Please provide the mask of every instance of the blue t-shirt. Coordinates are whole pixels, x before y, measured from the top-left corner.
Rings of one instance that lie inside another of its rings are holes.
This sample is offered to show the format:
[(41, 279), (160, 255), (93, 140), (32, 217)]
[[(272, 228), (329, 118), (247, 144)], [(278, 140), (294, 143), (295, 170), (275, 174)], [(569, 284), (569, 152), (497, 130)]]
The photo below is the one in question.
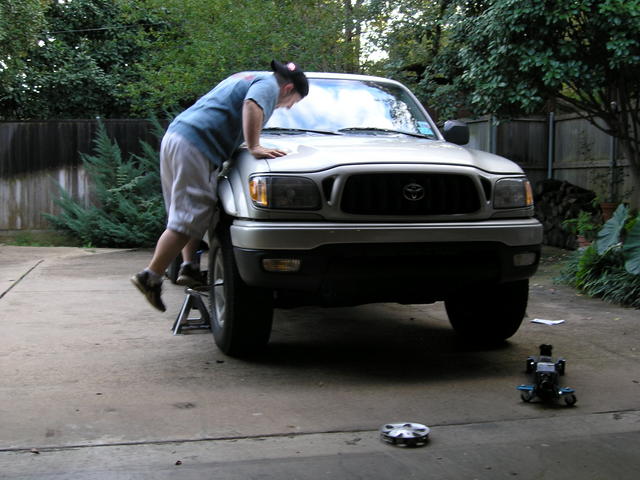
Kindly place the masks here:
[(264, 118), (263, 126), (268, 120), (274, 111), (279, 92), (279, 88), (275, 75), (268, 73), (260, 73), (244, 72), (233, 75), (220, 83), (212, 90), (201, 98), (193, 105), (176, 117), (169, 126), (167, 132), (180, 134), (199, 150), (217, 166), (221, 166), (222, 162), (229, 158), (244, 140), (242, 125), (242, 111), (244, 102), (250, 99), (256, 102), (263, 110)]

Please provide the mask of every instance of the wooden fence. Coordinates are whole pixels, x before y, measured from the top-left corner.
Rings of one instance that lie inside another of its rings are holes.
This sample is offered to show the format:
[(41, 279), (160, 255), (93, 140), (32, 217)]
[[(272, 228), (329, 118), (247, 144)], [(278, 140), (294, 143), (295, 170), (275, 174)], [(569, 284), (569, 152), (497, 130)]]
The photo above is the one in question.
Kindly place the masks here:
[(476, 119), (467, 119), (471, 132), (470, 147), (502, 155), (516, 162), (524, 169), (534, 185), (546, 178), (553, 178), (567, 181), (578, 186), (592, 190), (605, 202), (612, 197), (620, 197), (636, 207), (640, 205), (640, 185), (636, 185), (632, 177), (628, 161), (620, 156), (616, 140), (577, 115), (552, 115), (526, 118), (497, 123), (489, 116)]
[[(92, 143), (97, 127), (97, 120), (62, 120), (39, 122), (0, 122), (0, 230), (21, 230), (46, 229), (50, 227), (41, 213), (59, 213), (54, 200), (58, 198), (60, 186), (86, 203), (90, 202), (90, 184), (81, 165), (80, 154), (92, 152)], [(495, 124), (490, 117), (467, 120), (471, 131), (470, 147), (496, 153), (512, 159), (524, 169), (534, 184), (546, 178), (556, 178), (596, 191), (601, 198), (607, 198), (613, 186), (634, 206), (640, 205), (640, 185), (634, 185), (629, 173), (628, 163), (617, 154), (614, 141), (600, 130), (574, 115), (552, 116), (534, 117)], [(140, 153), (140, 139), (157, 146), (158, 139), (153, 135), (150, 122), (142, 120), (103, 120), (108, 132), (118, 143), (124, 154)], [(622, 179), (621, 183), (611, 182), (613, 173)]]
[[(81, 163), (81, 153), (92, 153), (94, 139), (98, 126), (97, 120), (62, 120), (58, 121), (0, 122), (0, 230), (34, 230), (51, 228), (42, 213), (60, 213), (55, 201), (59, 196), (59, 187), (63, 188), (86, 204), (90, 202), (90, 186)], [(157, 147), (158, 140), (152, 132), (152, 123), (142, 120), (103, 120), (108, 134), (115, 139), (125, 155), (142, 153), (140, 146), (141, 139)]]

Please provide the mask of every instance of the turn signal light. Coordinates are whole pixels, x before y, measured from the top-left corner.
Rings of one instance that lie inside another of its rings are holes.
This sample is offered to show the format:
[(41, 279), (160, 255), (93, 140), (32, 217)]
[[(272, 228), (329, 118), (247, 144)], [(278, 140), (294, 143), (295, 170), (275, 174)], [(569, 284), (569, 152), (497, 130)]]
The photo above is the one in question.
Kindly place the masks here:
[(513, 256), (513, 262), (515, 267), (534, 265), (537, 256), (535, 252), (525, 252), (523, 253), (518, 253)]
[(301, 260), (299, 259), (285, 258), (287, 259), (263, 259), (262, 262), (263, 267), (266, 271), (279, 273), (280, 272), (299, 272), (301, 265)]
[(525, 183), (525, 202), (527, 206), (530, 206), (534, 204), (533, 190), (532, 189), (531, 183), (528, 179)]
[(250, 195), (253, 202), (257, 205), (264, 207), (268, 207), (267, 183), (265, 177), (255, 177), (250, 180), (249, 185)]

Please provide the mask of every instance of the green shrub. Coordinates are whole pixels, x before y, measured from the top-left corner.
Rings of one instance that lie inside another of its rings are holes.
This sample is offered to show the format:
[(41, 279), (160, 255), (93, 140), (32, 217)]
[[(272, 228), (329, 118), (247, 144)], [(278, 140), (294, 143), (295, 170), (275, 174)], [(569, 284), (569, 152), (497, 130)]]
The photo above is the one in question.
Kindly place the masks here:
[[(69, 233), (79, 238), (83, 245), (98, 247), (134, 247), (154, 245), (165, 226), (166, 217), (161, 190), (158, 154), (147, 142), (141, 142), (143, 155), (130, 155), (128, 159), (123, 159), (121, 150), (116, 142), (110, 139), (103, 124), (99, 123), (94, 143), (94, 155), (82, 154), (82, 161), (90, 181), (94, 198), (94, 205), (85, 206), (73, 198), (64, 189), (60, 188), (60, 197), (56, 202), (61, 208), (60, 215), (45, 215), (55, 229)], [(162, 134), (162, 128), (158, 122), (154, 122), (154, 131), (159, 138)]]
[(595, 222), (593, 214), (587, 211), (581, 210), (576, 218), (565, 219), (562, 223), (562, 227), (571, 234), (583, 236), (586, 240), (590, 242), (594, 240), (597, 232), (601, 225)]
[(557, 281), (571, 286), (590, 296), (599, 297), (607, 301), (640, 309), (640, 224), (638, 215), (630, 213), (627, 207), (621, 205), (598, 233), (596, 242), (587, 248), (574, 252), (566, 262)]

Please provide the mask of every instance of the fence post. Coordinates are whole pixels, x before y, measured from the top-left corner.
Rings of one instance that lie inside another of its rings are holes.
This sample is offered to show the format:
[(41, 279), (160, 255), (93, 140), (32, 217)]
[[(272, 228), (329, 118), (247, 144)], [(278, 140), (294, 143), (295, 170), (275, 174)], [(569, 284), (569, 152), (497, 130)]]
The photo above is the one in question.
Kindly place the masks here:
[(548, 138), (547, 161), (547, 178), (552, 180), (553, 176), (553, 166), (555, 154), (555, 112), (549, 112), (548, 117)]
[(488, 123), (488, 133), (489, 139), (488, 137), (489, 151), (490, 153), (495, 154), (497, 150), (497, 130), (493, 114), (489, 116)]
[(618, 197), (618, 186), (617, 157), (617, 138), (611, 134), (610, 136), (610, 200), (615, 201)]

